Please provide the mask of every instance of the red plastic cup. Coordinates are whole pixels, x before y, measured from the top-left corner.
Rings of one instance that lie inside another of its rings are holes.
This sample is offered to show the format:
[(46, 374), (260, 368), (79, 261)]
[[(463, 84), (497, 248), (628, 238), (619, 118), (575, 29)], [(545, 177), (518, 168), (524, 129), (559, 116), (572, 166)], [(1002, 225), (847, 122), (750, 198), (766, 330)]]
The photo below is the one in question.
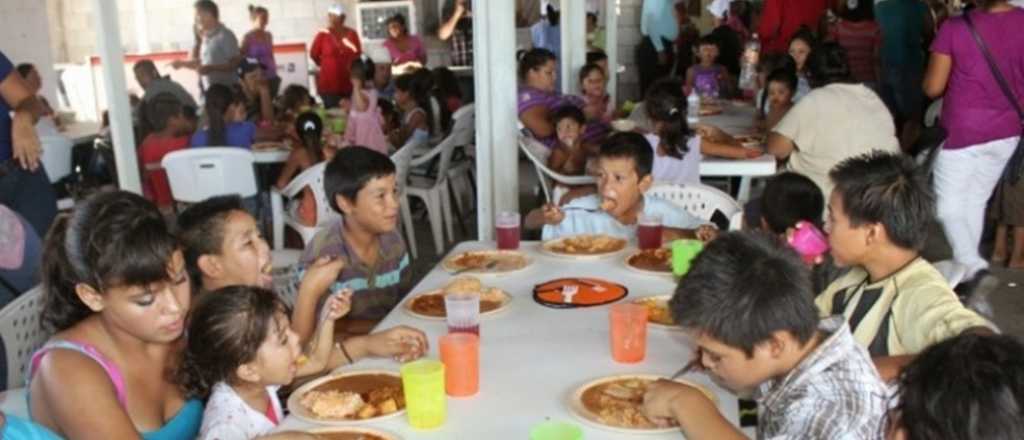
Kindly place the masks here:
[(479, 339), (476, 335), (469, 333), (452, 333), (439, 337), (439, 344), (442, 362), (445, 366), (445, 384), (447, 395), (455, 397), (463, 397), (475, 395), (479, 390)]
[(496, 218), (495, 223), (495, 227), (497, 244), (497, 248), (501, 250), (518, 250), (520, 242), (520, 214), (517, 212), (500, 212)]
[(612, 305), (609, 310), (611, 351), (613, 360), (623, 363), (636, 363), (645, 359), (648, 310), (644, 305), (624, 303)]
[(638, 219), (637, 230), (638, 246), (641, 250), (656, 249), (660, 248), (662, 244), (662, 216), (654, 214), (640, 214)]

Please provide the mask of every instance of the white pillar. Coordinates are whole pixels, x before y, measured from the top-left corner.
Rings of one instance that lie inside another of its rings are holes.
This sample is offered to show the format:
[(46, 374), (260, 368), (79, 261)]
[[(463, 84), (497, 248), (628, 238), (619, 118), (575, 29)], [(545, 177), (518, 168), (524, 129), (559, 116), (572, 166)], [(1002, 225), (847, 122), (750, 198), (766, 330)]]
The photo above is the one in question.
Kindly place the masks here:
[(514, 20), (515, 1), (473, 0), (473, 29), (476, 138), (478, 235), (481, 240), (494, 239), (493, 219), (496, 212), (507, 211), (518, 211), (518, 164), (516, 94), (516, 35)]
[(124, 190), (141, 193), (141, 183), (138, 169), (130, 106), (128, 98), (124, 65), (124, 57), (120, 34), (117, 2), (106, 0), (94, 0), (95, 21), (97, 32), (98, 47), (102, 66), (104, 86), (107, 97), (108, 108), (119, 186)]
[(560, 27), (561, 39), (561, 74), (562, 92), (566, 94), (578, 94), (580, 87), (577, 74), (586, 61), (586, 3), (579, 0), (561, 1)]
[(619, 0), (605, 0), (605, 27), (606, 41), (605, 45), (609, 68), (607, 89), (612, 103), (617, 103), (617, 93), (618, 71), (619, 62), (618, 57), (618, 32)]

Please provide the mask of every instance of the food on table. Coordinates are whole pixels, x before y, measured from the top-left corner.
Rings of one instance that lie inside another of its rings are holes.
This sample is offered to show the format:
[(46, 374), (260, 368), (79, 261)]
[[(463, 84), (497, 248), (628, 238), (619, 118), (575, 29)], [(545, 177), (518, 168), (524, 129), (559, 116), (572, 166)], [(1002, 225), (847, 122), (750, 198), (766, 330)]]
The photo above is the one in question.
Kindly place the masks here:
[(299, 400), (299, 404), (317, 418), (337, 420), (361, 420), (386, 415), (404, 409), (405, 403), (400, 377), (384, 374), (356, 374), (339, 377), (325, 382), (306, 392)]
[(555, 240), (548, 242), (545, 246), (549, 251), (557, 253), (576, 255), (592, 255), (616, 252), (624, 248), (628, 244), (625, 239), (604, 235), (578, 235)]
[(478, 278), (466, 276), (454, 277), (445, 288), (438, 292), (421, 294), (413, 299), (409, 309), (418, 314), (435, 317), (446, 317), (444, 295), (459, 294), (475, 294), (480, 296), (480, 313), (486, 313), (498, 309), (507, 301), (507, 295), (500, 288), (485, 288)]
[(670, 427), (678, 424), (673, 420), (656, 423), (647, 418), (642, 411), (643, 397), (648, 387), (655, 380), (635, 378), (628, 378), (601, 383), (590, 387), (583, 392), (581, 399), (585, 408), (597, 417), (601, 423), (611, 426), (635, 429), (649, 429)]
[(665, 248), (658, 249), (653, 249), (643, 250), (631, 256), (627, 260), (627, 264), (635, 268), (648, 271), (672, 273), (671, 260), (672, 256), (671, 249)]
[(667, 304), (667, 298), (663, 296), (661, 297), (655, 297), (641, 298), (634, 301), (637, 304), (645, 306), (648, 310), (648, 322), (668, 326), (674, 326), (676, 323)]
[(485, 273), (492, 272), (496, 273), (513, 271), (526, 267), (529, 263), (526, 257), (522, 253), (515, 251), (471, 251), (459, 254), (448, 259), (442, 264), (445, 270), (456, 272), (461, 271), (472, 271), (480, 273)]

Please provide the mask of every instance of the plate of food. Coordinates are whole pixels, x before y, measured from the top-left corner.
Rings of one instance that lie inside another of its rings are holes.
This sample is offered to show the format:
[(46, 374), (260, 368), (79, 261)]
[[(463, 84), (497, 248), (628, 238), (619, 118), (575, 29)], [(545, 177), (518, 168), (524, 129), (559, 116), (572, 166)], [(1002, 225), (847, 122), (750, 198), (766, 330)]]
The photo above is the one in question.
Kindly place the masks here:
[[(650, 384), (665, 377), (651, 374), (625, 374), (605, 377), (591, 381), (581, 386), (570, 394), (568, 404), (570, 411), (584, 422), (598, 428), (625, 434), (658, 434), (679, 432), (679, 427), (674, 421), (659, 423), (649, 420), (642, 412), (643, 397)], [(717, 398), (705, 387), (683, 380), (675, 381), (696, 387), (717, 404)]]
[(449, 272), (462, 274), (483, 275), (494, 275), (511, 273), (525, 269), (532, 262), (525, 254), (519, 251), (507, 250), (483, 250), (479, 251), (470, 251), (457, 254), (446, 259), (442, 264), (442, 268)]
[(576, 258), (601, 258), (613, 255), (626, 248), (628, 243), (626, 239), (600, 234), (584, 234), (559, 238), (546, 241), (541, 246), (542, 251), (548, 254), (561, 257)]
[(672, 254), (671, 249), (667, 248), (640, 250), (626, 257), (625, 262), (626, 266), (631, 270), (647, 274), (656, 275), (666, 275), (670, 276), (673, 274), (671, 262), (672, 258)]
[(367, 427), (349, 426), (347, 427), (323, 427), (310, 429), (306, 432), (314, 435), (316, 438), (324, 440), (400, 440), (400, 437), (384, 431)]
[(331, 425), (348, 425), (395, 417), (405, 412), (405, 400), (400, 376), (397, 372), (382, 370), (362, 370), (327, 375), (307, 383), (291, 394), (287, 402), (287, 406), (290, 412), (300, 419), (311, 423)]
[(632, 301), (634, 304), (643, 305), (648, 309), (648, 326), (670, 330), (682, 330), (675, 321), (668, 306), (671, 295), (660, 295), (637, 298)]
[(444, 320), (446, 316), (444, 296), (450, 294), (476, 294), (480, 296), (480, 316), (492, 315), (505, 309), (512, 299), (511, 295), (498, 288), (483, 286), (479, 279), (468, 276), (460, 276), (452, 279), (446, 287), (414, 295), (404, 303), (405, 311), (416, 317), (432, 320)]
[(572, 308), (598, 306), (611, 303), (619, 300), (628, 295), (628, 289), (623, 285), (595, 278), (562, 278), (539, 284), (534, 287), (533, 296), (535, 301), (544, 306), (555, 308)]

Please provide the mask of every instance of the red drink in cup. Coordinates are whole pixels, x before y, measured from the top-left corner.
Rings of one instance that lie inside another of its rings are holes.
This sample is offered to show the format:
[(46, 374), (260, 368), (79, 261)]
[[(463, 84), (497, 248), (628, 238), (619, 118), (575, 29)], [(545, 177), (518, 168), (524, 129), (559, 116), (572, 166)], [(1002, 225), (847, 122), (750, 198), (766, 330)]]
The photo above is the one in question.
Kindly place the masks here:
[(516, 212), (503, 212), (498, 214), (495, 222), (496, 232), (497, 248), (501, 250), (516, 250), (519, 248), (520, 236), (520, 214)]
[(449, 333), (471, 333), (479, 336), (480, 326), (479, 316), (480, 306), (480, 296), (476, 294), (449, 294), (445, 296), (446, 318)]
[(650, 214), (639, 214), (637, 229), (638, 246), (641, 250), (656, 249), (660, 248), (662, 244), (662, 224), (660, 215)]

